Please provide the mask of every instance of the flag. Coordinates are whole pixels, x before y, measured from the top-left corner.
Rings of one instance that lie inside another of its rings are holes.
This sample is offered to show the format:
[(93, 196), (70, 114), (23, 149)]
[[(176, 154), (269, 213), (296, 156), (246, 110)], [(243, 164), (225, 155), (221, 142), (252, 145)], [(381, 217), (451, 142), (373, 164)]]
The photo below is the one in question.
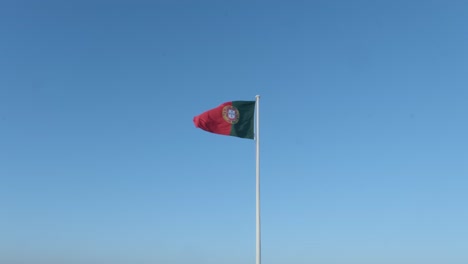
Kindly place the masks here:
[(254, 139), (254, 123), (255, 101), (233, 101), (231, 102), (226, 102), (215, 108), (209, 110), (193, 118), (193, 121), (196, 127), (212, 133), (243, 138)]

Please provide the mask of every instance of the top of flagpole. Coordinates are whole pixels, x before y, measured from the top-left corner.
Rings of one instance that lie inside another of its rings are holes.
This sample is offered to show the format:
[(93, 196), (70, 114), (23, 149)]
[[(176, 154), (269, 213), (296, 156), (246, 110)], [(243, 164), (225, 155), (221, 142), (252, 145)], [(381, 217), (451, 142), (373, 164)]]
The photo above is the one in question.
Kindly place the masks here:
[(257, 95), (254, 97), (259, 98), (260, 98), (260, 95)]

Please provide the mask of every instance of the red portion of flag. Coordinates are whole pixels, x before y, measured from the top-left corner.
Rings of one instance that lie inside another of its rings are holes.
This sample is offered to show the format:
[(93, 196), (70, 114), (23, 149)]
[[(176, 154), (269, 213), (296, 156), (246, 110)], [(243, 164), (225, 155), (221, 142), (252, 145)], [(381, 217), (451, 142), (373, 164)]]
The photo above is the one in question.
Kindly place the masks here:
[(231, 131), (232, 125), (224, 120), (223, 115), (223, 108), (228, 105), (232, 105), (232, 102), (226, 102), (215, 108), (209, 110), (199, 115), (194, 117), (193, 121), (196, 127), (200, 128), (204, 130), (212, 133), (226, 135), (230, 135)]

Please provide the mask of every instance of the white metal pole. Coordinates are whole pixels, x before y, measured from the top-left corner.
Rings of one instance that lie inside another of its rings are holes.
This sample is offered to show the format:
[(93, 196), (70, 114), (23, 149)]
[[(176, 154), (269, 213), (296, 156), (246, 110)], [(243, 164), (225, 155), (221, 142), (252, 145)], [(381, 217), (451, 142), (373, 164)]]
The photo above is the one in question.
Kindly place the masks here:
[(260, 122), (259, 121), (259, 102), (260, 96), (256, 94), (256, 129), (255, 133), (256, 145), (256, 264), (261, 264), (261, 242), (260, 221), (260, 153), (259, 126)]

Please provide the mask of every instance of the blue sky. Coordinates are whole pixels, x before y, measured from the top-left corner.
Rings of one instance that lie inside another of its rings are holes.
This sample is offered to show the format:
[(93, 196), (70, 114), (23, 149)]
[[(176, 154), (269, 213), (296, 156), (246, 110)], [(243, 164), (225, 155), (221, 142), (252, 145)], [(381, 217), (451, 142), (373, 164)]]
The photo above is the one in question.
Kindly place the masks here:
[(255, 263), (255, 141), (211, 134), (193, 127), (192, 117), (227, 100), (254, 100), (256, 93), (261, 95), (263, 263), (274, 264), (290, 263), (351, 264), (467, 263), (468, 223), (468, 150), (468, 103), (468, 5), (463, 1), (53, 1), (1, 1), (0, 8), (0, 263), (114, 263), (121, 264)]

